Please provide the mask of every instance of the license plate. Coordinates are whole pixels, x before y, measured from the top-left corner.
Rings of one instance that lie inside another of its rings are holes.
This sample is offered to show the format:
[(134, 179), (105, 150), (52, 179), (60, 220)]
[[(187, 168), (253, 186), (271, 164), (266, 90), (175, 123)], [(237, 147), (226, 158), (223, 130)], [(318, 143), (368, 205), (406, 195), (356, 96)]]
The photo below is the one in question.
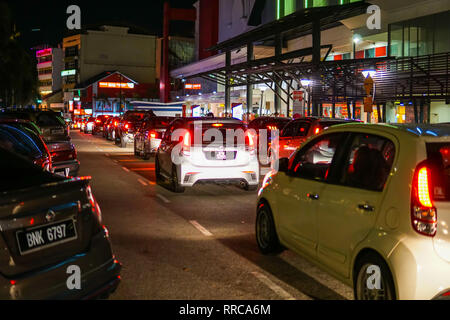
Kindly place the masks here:
[(28, 254), (40, 250), (77, 239), (77, 235), (75, 227), (74, 219), (64, 221), (60, 222), (23, 230), (16, 232), (16, 237), (20, 253), (22, 255)]
[(51, 129), (51, 134), (63, 134), (64, 132), (64, 130), (62, 129)]
[(219, 160), (227, 160), (227, 156), (225, 151), (219, 151), (217, 152), (216, 153), (216, 159)]

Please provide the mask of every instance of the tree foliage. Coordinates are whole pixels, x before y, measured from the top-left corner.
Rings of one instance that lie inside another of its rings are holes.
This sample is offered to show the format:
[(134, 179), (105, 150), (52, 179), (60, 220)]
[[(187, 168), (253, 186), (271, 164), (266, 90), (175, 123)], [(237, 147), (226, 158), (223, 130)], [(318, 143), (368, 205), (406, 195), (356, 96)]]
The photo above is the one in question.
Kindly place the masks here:
[(37, 86), (38, 79), (35, 60), (17, 41), (10, 12), (8, 7), (5, 2), (0, 2), (0, 100), (0, 106), (4, 107), (17, 106), (22, 106), (31, 103), (34, 99), (38, 97), (38, 91)]

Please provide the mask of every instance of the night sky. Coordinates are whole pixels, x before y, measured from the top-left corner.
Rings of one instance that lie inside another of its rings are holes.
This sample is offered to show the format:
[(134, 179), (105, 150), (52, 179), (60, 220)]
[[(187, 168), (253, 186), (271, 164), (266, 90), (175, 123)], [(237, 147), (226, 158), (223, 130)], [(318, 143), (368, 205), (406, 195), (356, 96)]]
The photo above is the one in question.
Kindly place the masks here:
[[(9, 6), (12, 12), (13, 20), (16, 24), (17, 28), (21, 33), (20, 41), (26, 47), (30, 47), (46, 43), (52, 45), (57, 45), (67, 33), (66, 21), (69, 16), (66, 12), (67, 6), (75, 4), (81, 7), (81, 14), (82, 28), (102, 24), (125, 25), (135, 26), (147, 32), (160, 35), (162, 32), (162, 18), (163, 0), (145, 0), (147, 1), (125, 0), (120, 1), (112, 0), (107, 1), (103, 0), (80, 1), (54, 0), (29, 1), (16, 0), (12, 1), (5, 1)], [(188, 24), (181, 22), (177, 22), (171, 24), (171, 33), (174, 35), (188, 35), (193, 32), (193, 28), (192, 23)], [(197, 0), (170, 0), (171, 6), (181, 8), (192, 8), (192, 4)], [(41, 31), (32, 31), (32, 29), (38, 29)]]

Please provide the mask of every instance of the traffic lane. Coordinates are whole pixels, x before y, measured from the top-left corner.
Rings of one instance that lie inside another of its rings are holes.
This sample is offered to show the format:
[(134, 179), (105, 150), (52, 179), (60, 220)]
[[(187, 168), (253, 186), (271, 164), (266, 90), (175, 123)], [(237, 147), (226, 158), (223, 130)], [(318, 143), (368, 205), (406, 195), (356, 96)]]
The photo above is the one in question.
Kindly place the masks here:
[[(256, 192), (248, 192), (238, 187), (229, 185), (221, 185), (206, 184), (197, 185), (192, 188), (186, 188), (185, 193), (177, 194), (158, 186), (158, 194), (164, 197), (166, 206), (186, 220), (196, 222), (217, 240), (230, 249), (284, 283), (288, 284), (302, 294), (312, 298), (323, 299), (353, 299), (352, 289), (290, 251), (286, 251), (278, 257), (271, 256), (267, 257), (261, 255), (256, 245), (254, 232), (256, 203)], [(132, 155), (109, 156), (129, 170), (137, 173), (149, 181), (154, 182), (154, 165), (153, 160), (145, 161)]]
[[(279, 299), (284, 297), (279, 290), (274, 291), (263, 282), (258, 280), (255, 275), (261, 276), (261, 271), (234, 252), (218, 242), (206, 237), (191, 224), (171, 209), (156, 195), (167, 192), (149, 184), (146, 188), (138, 182), (138, 176), (131, 171), (127, 172), (103, 154), (97, 152), (95, 146), (91, 144), (92, 137), (75, 135), (74, 141), (80, 148), (79, 158), (82, 164), (81, 174), (93, 176), (92, 185), (93, 191), (102, 209), (104, 221), (110, 231), (113, 249), (119, 260), (123, 263), (122, 282), (112, 299), (263, 299)], [(292, 292), (286, 295), (301, 299), (306, 297), (299, 293)]]

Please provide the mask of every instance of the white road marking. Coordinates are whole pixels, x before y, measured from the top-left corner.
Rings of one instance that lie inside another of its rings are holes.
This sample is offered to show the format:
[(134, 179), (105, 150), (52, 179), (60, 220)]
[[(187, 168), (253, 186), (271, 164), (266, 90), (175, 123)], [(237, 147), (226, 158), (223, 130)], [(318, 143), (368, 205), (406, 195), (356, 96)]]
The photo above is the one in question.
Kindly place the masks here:
[(124, 167), (122, 167), (123, 170), (127, 172), (131, 172), (130, 171), (128, 168)]
[(169, 201), (167, 198), (160, 194), (156, 194), (156, 196), (164, 202), (166, 203), (170, 203), (170, 199)]
[(282, 288), (273, 282), (266, 276), (259, 272), (252, 272), (252, 276), (253, 275), (273, 291), (279, 296), (286, 300), (296, 300), (295, 298)]
[(189, 221), (192, 225), (204, 235), (208, 237), (213, 236), (213, 234), (206, 229), (206, 228), (201, 225), (196, 221), (194, 220), (190, 220), (192, 221)]
[(148, 184), (148, 183), (141, 179), (138, 179), (138, 180), (143, 186), (147, 186)]

